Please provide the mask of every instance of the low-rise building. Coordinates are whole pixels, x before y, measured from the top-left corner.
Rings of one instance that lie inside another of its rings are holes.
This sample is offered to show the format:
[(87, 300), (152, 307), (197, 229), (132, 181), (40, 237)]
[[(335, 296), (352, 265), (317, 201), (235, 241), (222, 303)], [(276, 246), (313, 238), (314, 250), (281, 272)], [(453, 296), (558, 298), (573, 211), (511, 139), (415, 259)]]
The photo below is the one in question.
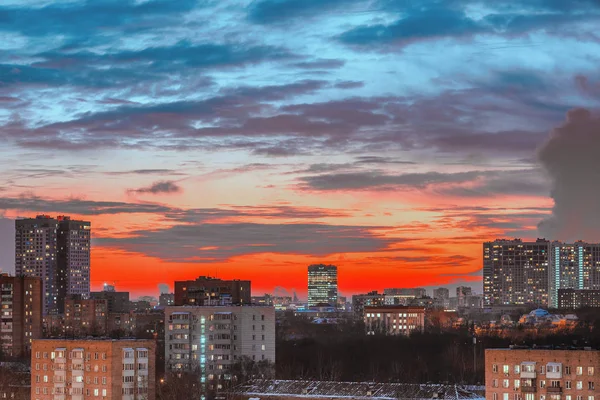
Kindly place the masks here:
[(600, 290), (596, 289), (558, 289), (558, 309), (576, 309), (589, 307), (594, 308), (600, 307)]
[(42, 339), (33, 341), (31, 360), (31, 400), (79, 400), (94, 398), (131, 400), (138, 399), (151, 400), (155, 399), (155, 342), (151, 340), (125, 340), (95, 339), (89, 340)]
[(588, 349), (533, 349), (513, 347), (509, 349), (486, 349), (485, 354), (485, 366), (486, 400), (594, 400), (597, 391), (600, 387), (600, 351)]
[(101, 335), (106, 334), (108, 307), (107, 300), (103, 299), (84, 299), (79, 296), (74, 296), (65, 300), (64, 309), (65, 309), (64, 320), (64, 333), (71, 336)]
[(415, 332), (423, 332), (425, 324), (425, 309), (420, 307), (392, 306), (382, 306), (378, 307), (364, 307), (364, 320), (367, 335), (383, 334), (388, 335), (409, 335)]

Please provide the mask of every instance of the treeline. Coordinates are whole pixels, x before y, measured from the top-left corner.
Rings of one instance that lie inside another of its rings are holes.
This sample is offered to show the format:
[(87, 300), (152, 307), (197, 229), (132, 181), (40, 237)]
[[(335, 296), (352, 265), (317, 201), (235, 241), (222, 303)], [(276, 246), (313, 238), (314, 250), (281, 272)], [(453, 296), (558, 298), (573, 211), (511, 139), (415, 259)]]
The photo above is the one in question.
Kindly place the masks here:
[(414, 334), (410, 337), (396, 336), (366, 336), (360, 323), (331, 326), (315, 326), (305, 321), (291, 319), (282, 324), (278, 329), (276, 373), (278, 379), (293, 379), (422, 383), (431, 382), (435, 383), (484, 384), (484, 356), (486, 348), (508, 348), (511, 344), (531, 346), (589, 346), (600, 349), (600, 324), (596, 321), (586, 321), (572, 331), (549, 331), (543, 332), (516, 330), (479, 335), (474, 344), (472, 327), (419, 334)]

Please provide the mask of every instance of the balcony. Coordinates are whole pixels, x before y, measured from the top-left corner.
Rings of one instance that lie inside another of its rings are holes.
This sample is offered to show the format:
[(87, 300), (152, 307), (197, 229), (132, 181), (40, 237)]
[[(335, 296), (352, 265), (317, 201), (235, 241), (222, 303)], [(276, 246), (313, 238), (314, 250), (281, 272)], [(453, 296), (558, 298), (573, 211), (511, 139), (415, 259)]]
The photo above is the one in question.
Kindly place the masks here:
[(535, 393), (536, 391), (536, 387), (534, 386), (521, 386), (521, 392), (526, 393)]
[(562, 393), (562, 387), (547, 387), (547, 393)]
[(536, 372), (534, 371), (524, 371), (522, 370), (520, 374), (520, 377), (523, 379), (536, 379)]

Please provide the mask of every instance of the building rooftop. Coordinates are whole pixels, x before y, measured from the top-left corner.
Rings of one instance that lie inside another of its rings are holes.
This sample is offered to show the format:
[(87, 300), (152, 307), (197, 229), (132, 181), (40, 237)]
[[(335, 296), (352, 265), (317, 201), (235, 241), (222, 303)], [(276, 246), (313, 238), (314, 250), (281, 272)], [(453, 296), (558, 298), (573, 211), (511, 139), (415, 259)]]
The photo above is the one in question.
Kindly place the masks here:
[(485, 351), (495, 351), (518, 350), (543, 350), (566, 351), (592, 351), (596, 352), (600, 350), (594, 349), (588, 346), (572, 346), (562, 345), (558, 346), (546, 345), (541, 346), (537, 345), (530, 346), (518, 345), (510, 345), (509, 348), (489, 348)]
[(434, 384), (377, 383), (363, 382), (304, 381), (298, 380), (255, 380), (236, 388), (234, 392), (238, 394), (263, 396), (264, 397), (273, 396), (314, 397), (329, 398), (376, 399), (417, 399), (478, 400), (485, 399), (485, 386), (469, 386)]

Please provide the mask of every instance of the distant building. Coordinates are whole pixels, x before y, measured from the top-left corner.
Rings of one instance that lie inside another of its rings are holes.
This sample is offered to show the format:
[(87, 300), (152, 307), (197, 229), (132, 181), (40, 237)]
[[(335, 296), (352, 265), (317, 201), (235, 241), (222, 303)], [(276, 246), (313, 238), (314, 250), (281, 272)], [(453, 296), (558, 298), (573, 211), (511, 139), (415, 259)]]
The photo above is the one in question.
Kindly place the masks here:
[(384, 295), (397, 296), (395, 295), (406, 296), (412, 296), (416, 298), (423, 297), (427, 295), (425, 288), (388, 288), (384, 290)]
[(292, 296), (276, 296), (268, 294), (264, 294), (263, 296), (254, 296), (250, 299), (253, 305), (268, 306), (274, 306), (277, 311), (284, 311), (290, 309), (293, 302)]
[(31, 400), (31, 375), (28, 363), (20, 362), (0, 362), (0, 399), (23, 400)]
[(509, 240), (501, 239), (483, 244), (484, 269), (484, 305), (536, 305), (557, 308), (559, 301), (559, 289), (600, 290), (600, 269), (596, 267), (600, 264), (600, 244), (594, 244), (578, 241), (573, 243), (551, 242), (541, 238), (534, 242), (524, 242), (519, 239)]
[(64, 311), (64, 300), (71, 295), (81, 295), (87, 298), (90, 292), (90, 251), (91, 227), (90, 222), (72, 220), (66, 216), (60, 216), (55, 218), (45, 215), (40, 215), (35, 218), (15, 220), (15, 267), (17, 276), (21, 275), (38, 277), (43, 280), (44, 306), (44, 314), (53, 313), (61, 315)]
[(592, 400), (600, 384), (600, 351), (594, 350), (564, 350), (530, 349), (512, 348), (514, 349), (485, 349), (485, 366), (486, 400), (520, 399), (524, 400), (547, 399), (552, 400), (567, 399)]
[(440, 287), (433, 290), (433, 295), (434, 299), (443, 301), (449, 299), (449, 289), (444, 287)]
[(16, 277), (0, 273), (0, 348), (3, 354), (14, 357), (20, 357), (30, 355), (32, 339), (42, 338), (42, 322), (43, 300), (42, 282), (40, 278), (20, 276)]
[(327, 304), (336, 308), (338, 301), (338, 290), (337, 267), (333, 265), (316, 264), (308, 267), (308, 303), (309, 307)]
[(355, 319), (360, 320), (364, 320), (364, 307), (371, 306), (383, 306), (385, 303), (385, 298), (383, 294), (379, 294), (377, 291), (373, 291), (366, 294), (352, 295), (352, 311)]
[(356, 400), (429, 400), (433, 399), (446, 400), (485, 400), (484, 388), (479, 386), (470, 386), (435, 384), (380, 383), (372, 382), (344, 382), (322, 381), (280, 380), (257, 379), (236, 387), (226, 398), (236, 400), (266, 399), (277, 400), (337, 400), (341, 399)]
[(129, 292), (116, 292), (112, 286), (112, 290), (105, 290), (98, 292), (91, 292), (91, 298), (99, 300), (106, 300), (107, 306), (107, 311), (110, 313), (126, 313), (130, 311), (129, 307), (130, 303), (129, 296)]
[(456, 295), (458, 303), (458, 307), (465, 307), (466, 299), (473, 294), (472, 292), (472, 288), (470, 287), (464, 286), (460, 286), (456, 288)]
[(205, 392), (218, 389), (219, 381), (233, 379), (231, 366), (245, 359), (252, 361), (265, 361), (275, 362), (275, 311), (273, 307), (250, 306), (204, 306), (194, 307), (186, 306), (180, 307), (174, 306), (165, 308), (165, 367), (167, 372), (190, 371), (197, 368), (200, 373), (200, 381)]
[(65, 301), (64, 328), (65, 334), (75, 337), (91, 335), (102, 335), (106, 334), (108, 311), (107, 300), (103, 299), (84, 299), (80, 296), (73, 296)]
[(392, 306), (382, 306), (378, 307), (364, 307), (364, 320), (367, 334), (370, 335), (382, 334), (387, 335), (409, 335), (414, 332), (423, 332), (425, 324), (425, 309), (420, 307)]
[(86, 398), (97, 398), (131, 400), (140, 399), (155, 400), (155, 342), (151, 340), (79, 340), (47, 339), (33, 341), (31, 360), (31, 398), (42, 400), (62, 399), (67, 400), (80, 400)]
[(174, 293), (161, 293), (159, 297), (159, 306), (162, 307), (171, 306), (175, 304), (175, 297)]
[(200, 276), (196, 280), (180, 281), (175, 281), (174, 305), (178, 306), (189, 305), (198, 305), (196, 306), (209, 305), (242, 304), (251, 304), (251, 282), (247, 280), (225, 280), (204, 276)]
[(576, 309), (589, 307), (594, 308), (600, 307), (600, 290), (570, 289), (558, 289), (558, 309)]

